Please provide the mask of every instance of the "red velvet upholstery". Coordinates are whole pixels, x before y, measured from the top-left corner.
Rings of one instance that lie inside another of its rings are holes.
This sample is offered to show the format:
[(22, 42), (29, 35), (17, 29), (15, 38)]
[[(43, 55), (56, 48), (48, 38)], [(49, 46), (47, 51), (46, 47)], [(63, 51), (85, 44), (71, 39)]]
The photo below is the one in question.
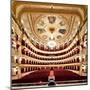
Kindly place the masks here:
[[(25, 76), (22, 78), (18, 80), (14, 80), (11, 82), (16, 83), (33, 83), (44, 82), (48, 82), (48, 78), (50, 71), (51, 70), (39, 70), (41, 71), (37, 71)], [(56, 69), (55, 71), (54, 69), (55, 81), (61, 81), (74, 80), (79, 80), (86, 79), (86, 77), (82, 77), (70, 71), (61, 69), (59, 70)]]

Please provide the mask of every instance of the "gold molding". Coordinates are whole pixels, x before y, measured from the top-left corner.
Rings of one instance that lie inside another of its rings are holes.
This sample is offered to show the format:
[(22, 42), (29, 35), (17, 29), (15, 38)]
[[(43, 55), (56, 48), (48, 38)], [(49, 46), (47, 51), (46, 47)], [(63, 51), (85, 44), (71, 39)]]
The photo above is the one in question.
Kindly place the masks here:
[(18, 18), (20, 20), (21, 15), (26, 12), (35, 12), (50, 13), (59, 13), (70, 14), (74, 14), (78, 15), (81, 19), (81, 20), (85, 20), (84, 19), (87, 14), (87, 5), (80, 5), (66, 4), (50, 3), (36, 2), (30, 2), (26, 1), (28, 2), (24, 1), (13, 1), (12, 4), (12, 13), (14, 13), (17, 19)]

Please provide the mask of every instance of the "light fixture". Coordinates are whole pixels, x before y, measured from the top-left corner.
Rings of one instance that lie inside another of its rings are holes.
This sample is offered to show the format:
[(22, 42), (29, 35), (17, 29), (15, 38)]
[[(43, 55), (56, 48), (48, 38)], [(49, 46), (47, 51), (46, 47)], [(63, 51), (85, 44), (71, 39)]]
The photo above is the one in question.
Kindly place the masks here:
[(25, 36), (24, 38), (23, 36), (23, 40), (26, 40)]
[(19, 59), (20, 63), (22, 59), (20, 56)]
[(53, 40), (49, 40), (51, 41), (48, 41), (47, 45), (52, 49), (53, 48), (56, 46), (56, 42)]
[(22, 18), (21, 21), (22, 25), (24, 22)]
[(16, 72), (18, 71), (17, 68), (13, 68), (13, 71)]
[(14, 56), (15, 61), (17, 58), (17, 56)]

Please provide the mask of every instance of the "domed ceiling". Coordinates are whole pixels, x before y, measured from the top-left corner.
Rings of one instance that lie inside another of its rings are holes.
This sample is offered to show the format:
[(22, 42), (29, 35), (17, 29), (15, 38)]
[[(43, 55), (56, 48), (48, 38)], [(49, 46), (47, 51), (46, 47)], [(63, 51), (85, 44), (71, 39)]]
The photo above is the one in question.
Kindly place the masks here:
[[(83, 16), (86, 14), (82, 12), (85, 10), (79, 6), (73, 6), (73, 10), (72, 7), (65, 5), (57, 5), (57, 6), (53, 4), (47, 5), (42, 5), (38, 3), (38, 6), (37, 4), (35, 5), (31, 3), (23, 3), (22, 5), (21, 1), (18, 5), (16, 4), (18, 3), (14, 4), (14, 8), (16, 5), (17, 7), (16, 10), (13, 10), (15, 15), (23, 27), (25, 31), (29, 37), (32, 44), (34, 45), (38, 43), (39, 44), (41, 44), (45, 46), (43, 47), (47, 47), (47, 46), (51, 48), (52, 50), (55, 47), (57, 47), (66, 43), (69, 43), (73, 38), (76, 34), (79, 28), (82, 23), (82, 21), (85, 19), (81, 16)], [(67, 11), (68, 9), (68, 13)]]
[[(22, 25), (23, 25), (25, 29), (28, 33), (32, 40), (33, 39), (37, 42), (43, 44), (52, 48), (56, 46), (56, 45), (60, 45), (66, 42), (67, 43), (71, 40), (69, 39), (73, 39), (70, 37), (74, 37), (78, 29), (80, 24), (80, 20), (78, 16), (72, 15), (74, 16), (70, 15), (57, 14), (43, 13), (45, 14), (37, 13), (39, 14), (35, 13), (26, 13), (24, 14), (23, 14), (21, 19)], [(72, 24), (73, 22), (73, 28), (72, 26), (71, 22)]]

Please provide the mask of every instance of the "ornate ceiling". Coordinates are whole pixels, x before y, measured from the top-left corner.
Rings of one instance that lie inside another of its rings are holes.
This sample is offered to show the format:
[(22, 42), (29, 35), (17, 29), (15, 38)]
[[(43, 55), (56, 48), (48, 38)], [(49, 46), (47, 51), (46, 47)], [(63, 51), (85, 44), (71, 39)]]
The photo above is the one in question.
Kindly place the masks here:
[[(29, 33), (30, 38), (34, 39), (34, 41), (38, 42), (45, 45), (49, 45), (50, 46), (51, 44), (51, 47), (55, 47), (53, 46), (58, 45), (65, 43), (64, 42), (68, 43), (70, 41), (71, 37), (74, 37), (79, 27), (80, 23), (80, 18), (79, 20), (78, 16), (74, 15), (73, 16), (71, 15), (63, 14), (59, 14), (43, 13), (44, 14), (40, 13), (27, 13), (23, 14), (21, 18), (22, 18), (21, 21), (22, 25), (23, 25), (25, 30)], [(73, 27), (72, 25), (73, 22)]]
[(69, 42), (76, 34), (79, 28), (82, 24), (82, 22), (84, 19), (86, 7), (83, 6), (83, 8), (79, 5), (73, 5), (73, 7), (72, 9), (72, 5), (56, 4), (58, 5), (53, 4), (41, 3), (43, 4), (39, 3), (36, 3), (36, 4), (32, 2), (33, 3), (29, 2), (31, 3), (23, 2), (15, 2), (13, 5), (13, 13), (15, 16), (19, 21), (19, 22), (23, 27), (25, 31), (29, 37), (31, 41), (34, 41), (34, 44), (37, 43), (41, 44), (45, 46), (47, 46), (53, 49), (56, 45), (57, 47), (64, 44), (65, 43), (69, 43)]

